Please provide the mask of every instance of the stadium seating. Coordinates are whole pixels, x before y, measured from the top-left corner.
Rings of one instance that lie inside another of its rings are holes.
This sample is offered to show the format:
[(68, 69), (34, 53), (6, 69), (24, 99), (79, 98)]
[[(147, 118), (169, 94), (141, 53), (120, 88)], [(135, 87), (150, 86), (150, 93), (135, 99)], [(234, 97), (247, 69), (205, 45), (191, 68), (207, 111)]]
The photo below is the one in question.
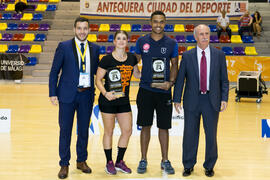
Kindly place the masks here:
[(243, 43), (240, 35), (232, 35), (231, 38), (231, 43)]
[(100, 46), (99, 53), (102, 54), (106, 54), (106, 47), (104, 46)]
[(97, 38), (96, 34), (88, 34), (87, 40), (91, 42), (96, 42), (97, 40)]
[(8, 49), (8, 46), (5, 44), (0, 44), (0, 51), (1, 53), (5, 53)]
[(172, 24), (166, 24), (164, 28), (164, 31), (167, 32), (173, 32), (174, 30), (174, 28)]
[(109, 24), (100, 24), (99, 31), (103, 32), (107, 32), (111, 29), (110, 28)]
[(97, 40), (95, 41), (100, 42), (107, 42), (108, 40), (108, 35), (104, 34), (100, 34), (97, 36)]
[(46, 11), (56, 11), (56, 5), (54, 4), (48, 4), (47, 7)]
[(50, 25), (48, 24), (40, 24), (39, 29), (37, 30), (42, 31), (48, 31), (50, 29)]
[(108, 54), (112, 53), (114, 49), (114, 46), (108, 46), (106, 52)]
[(187, 24), (185, 27), (185, 31), (188, 32), (193, 32), (194, 30), (194, 24)]
[(174, 28), (174, 32), (185, 32), (185, 28), (183, 24), (175, 24)]
[(8, 20), (12, 19), (12, 14), (10, 13), (4, 13), (2, 16), (2, 20)]
[(246, 47), (245, 50), (245, 54), (248, 55), (258, 55), (258, 54), (255, 47)]
[(36, 34), (35, 37), (34, 41), (45, 41), (46, 39), (46, 35), (44, 34)]
[(15, 4), (8, 4), (5, 10), (6, 11), (15, 11)]
[(1, 31), (5, 31), (7, 28), (7, 23), (0, 23), (0, 29)]
[(99, 27), (98, 24), (90, 24), (90, 30), (93, 31), (99, 31)]
[(213, 32), (217, 32), (217, 28), (216, 25), (209, 25), (210, 31)]
[(0, 32), (0, 41), (2, 38), (2, 34)]
[(5, 30), (17, 30), (18, 26), (16, 23), (9, 23), (7, 29)]
[(190, 50), (196, 47), (194, 46), (188, 46), (187, 49), (188, 52)]
[(180, 55), (184, 54), (182, 53), (186, 51), (186, 47), (184, 46), (179, 46), (178, 49), (179, 56)]
[(187, 35), (186, 38), (186, 43), (196, 43), (196, 41), (193, 35)]
[(114, 35), (112, 34), (110, 34), (108, 38), (108, 42), (113, 42), (114, 38)]
[(33, 19), (33, 14), (31, 13), (24, 13), (22, 18), (20, 19), (23, 21), (29, 21)]
[(143, 24), (142, 29), (143, 32), (151, 32), (152, 30), (152, 26), (148, 24)]
[(252, 36), (244, 36), (246, 35), (242, 36), (242, 39), (243, 43), (254, 43), (253, 38)]
[(234, 47), (233, 50), (233, 54), (236, 55), (245, 55), (245, 51), (243, 47)]
[(131, 53), (135, 53), (135, 46), (130, 46), (129, 52)]
[(35, 37), (36, 36), (32, 33), (26, 33), (22, 41), (34, 41)]
[(37, 31), (39, 29), (39, 25), (35, 23), (31, 23), (31, 25), (30, 23), (27, 30), (30, 31)]
[(222, 50), (225, 54), (226, 55), (233, 55), (233, 52), (231, 47), (224, 46), (223, 48), (222, 46)]
[(30, 45), (21, 45), (19, 49), (19, 53), (28, 53), (30, 50)]
[(14, 34), (12, 40), (13, 41), (22, 41), (23, 37), (24, 39), (24, 34), (20, 33), (18, 34)]
[(140, 36), (141, 35), (132, 35), (130, 38), (130, 42), (136, 42), (137, 40)]
[(32, 20), (36, 20), (39, 21), (43, 19), (43, 15), (40, 13), (36, 13), (35, 15), (34, 13)]
[(186, 39), (185, 41), (185, 36), (183, 35), (177, 35), (176, 34), (175, 39), (177, 42), (178, 43), (185, 43)]
[(5, 11), (5, 10), (7, 6), (7, 4), (0, 4), (0, 11)]
[(120, 30), (120, 25), (118, 24), (111, 24), (110, 27), (110, 31), (115, 31)]
[(127, 31), (125, 32), (130, 32), (131, 30), (131, 25), (129, 24), (122, 24), (120, 30)]
[(11, 40), (13, 36), (13, 35), (9, 33), (6, 33), (2, 35), (2, 37), (1, 41), (11, 41)]
[(47, 7), (47, 5), (45, 4), (38, 4), (35, 10), (36, 11), (46, 11)]
[(42, 51), (41, 45), (32, 45), (30, 50), (29, 53), (41, 53)]
[(15, 13), (13, 14), (11, 19), (14, 20), (20, 20), (22, 18), (22, 14), (19, 14)]
[(227, 35), (221, 35), (219, 41), (221, 43), (230, 43), (231, 41), (229, 36)]
[(219, 43), (219, 40), (217, 35), (210, 35), (210, 43)]
[(238, 29), (238, 25), (232, 24), (230, 24), (229, 27), (230, 28), (232, 32), (238, 33), (239, 27)]
[(5, 52), (8, 53), (17, 53), (19, 48), (19, 46), (17, 45), (9, 45), (8, 48), (9, 49)]
[(33, 66), (37, 64), (37, 58), (35, 57), (28, 57), (29, 63), (25, 64), (27, 66)]
[(142, 30), (141, 25), (139, 24), (133, 24), (131, 28), (131, 31), (134, 32), (141, 32)]
[(29, 25), (26, 23), (21, 23), (20, 25), (19, 23), (18, 30), (27, 30)]

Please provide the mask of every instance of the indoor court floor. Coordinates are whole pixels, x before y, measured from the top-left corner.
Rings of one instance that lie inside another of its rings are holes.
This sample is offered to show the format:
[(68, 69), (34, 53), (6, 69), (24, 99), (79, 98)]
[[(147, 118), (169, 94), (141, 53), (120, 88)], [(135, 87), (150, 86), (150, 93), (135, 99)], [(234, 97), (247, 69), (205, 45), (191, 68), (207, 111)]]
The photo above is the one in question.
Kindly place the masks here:
[[(58, 179), (57, 174), (59, 170), (58, 141), (59, 134), (58, 119), (58, 107), (51, 105), (48, 96), (48, 85), (26, 84), (16, 84), (4, 82), (0, 84), (0, 109), (11, 109), (11, 133), (0, 133), (0, 180), (53, 180)], [(215, 169), (215, 175), (211, 179), (224, 180), (270, 180), (270, 139), (261, 138), (261, 119), (270, 119), (270, 95), (264, 95), (260, 104), (256, 104), (256, 99), (243, 98), (240, 102), (235, 102), (235, 93), (233, 88), (231, 88), (228, 108), (223, 114), (221, 112), (218, 127), (218, 141), (219, 157)], [(92, 169), (92, 174), (84, 174), (76, 169), (76, 154), (75, 150), (76, 132), (74, 127), (71, 148), (72, 155), (70, 163), (69, 176), (66, 180), (115, 179), (181, 179), (206, 180), (211, 178), (206, 177), (202, 166), (204, 159), (204, 150), (205, 146), (203, 129), (201, 123), (201, 134), (197, 162), (193, 174), (185, 179), (182, 175), (183, 167), (181, 162), (182, 146), (182, 136), (170, 136), (169, 158), (176, 171), (175, 175), (167, 175), (163, 173), (160, 168), (160, 148), (157, 136), (152, 136), (150, 143), (148, 155), (148, 172), (142, 175), (135, 172), (140, 158), (140, 149), (139, 136), (132, 136), (125, 156), (125, 160), (132, 170), (132, 174), (127, 174), (107, 175), (104, 170), (105, 164), (105, 157), (102, 146), (102, 137), (95, 135), (89, 137), (88, 154), (89, 154), (87, 162)], [(133, 105), (135, 102), (138, 86), (132, 86), (130, 95)], [(116, 149), (118, 136), (115, 136), (113, 146), (113, 158), (116, 158)]]

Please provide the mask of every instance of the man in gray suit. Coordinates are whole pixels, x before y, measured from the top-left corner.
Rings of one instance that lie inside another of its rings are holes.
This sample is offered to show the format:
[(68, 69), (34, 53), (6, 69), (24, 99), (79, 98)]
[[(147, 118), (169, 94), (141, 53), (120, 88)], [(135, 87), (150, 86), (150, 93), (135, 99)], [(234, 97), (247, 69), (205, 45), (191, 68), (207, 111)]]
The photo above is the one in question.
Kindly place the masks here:
[(227, 106), (229, 86), (225, 56), (223, 52), (209, 45), (210, 30), (208, 26), (204, 25), (198, 25), (194, 30), (194, 35), (197, 42), (197, 47), (184, 53), (183, 54), (176, 82), (174, 90), (174, 95), (173, 100), (175, 108), (178, 113), (182, 107), (181, 104), (181, 100), (184, 84), (185, 82), (185, 89), (183, 98), (184, 114), (185, 119), (184, 124), (183, 149), (182, 160), (184, 167), (183, 176), (189, 176), (193, 170), (193, 168), (196, 163), (196, 159), (198, 147), (200, 123), (200, 118), (202, 115), (206, 139), (206, 144), (205, 161), (203, 165), (205, 169), (205, 175), (209, 177), (214, 175), (213, 169), (217, 159), (217, 126), (219, 113), (225, 110)]

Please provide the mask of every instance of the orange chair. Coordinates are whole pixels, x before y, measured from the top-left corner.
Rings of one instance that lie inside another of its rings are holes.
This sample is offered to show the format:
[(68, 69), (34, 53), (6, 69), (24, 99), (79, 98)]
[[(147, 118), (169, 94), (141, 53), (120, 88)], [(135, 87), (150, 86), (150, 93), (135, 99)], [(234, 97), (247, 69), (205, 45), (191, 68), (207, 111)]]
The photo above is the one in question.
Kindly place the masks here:
[(99, 29), (99, 28), (98, 24), (90, 24), (90, 30), (93, 31), (98, 31)]
[(179, 56), (180, 55), (184, 54), (182, 53), (186, 51), (186, 47), (184, 46), (179, 46), (178, 49)]
[(20, 33), (21, 34), (14, 34), (13, 39), (12, 37), (12, 41), (22, 41), (23, 37), (24, 39), (24, 34)]
[(221, 43), (230, 43), (231, 41), (229, 36), (227, 35), (221, 35), (219, 41)]
[(193, 32), (194, 30), (194, 24), (187, 24), (185, 27), (185, 31), (188, 32)]
[(169, 35), (167, 36), (174, 40), (174, 36), (173, 35)]
[(37, 31), (39, 29), (39, 25), (35, 23), (33, 24), (29, 24), (28, 29), (28, 31)]
[(130, 39), (130, 42), (136, 42), (140, 36), (141, 35), (132, 35)]
[(105, 34), (101, 34), (97, 36), (97, 42), (107, 42), (108, 40), (108, 36)]
[(125, 50), (127, 52), (129, 52), (129, 47), (126, 47)]

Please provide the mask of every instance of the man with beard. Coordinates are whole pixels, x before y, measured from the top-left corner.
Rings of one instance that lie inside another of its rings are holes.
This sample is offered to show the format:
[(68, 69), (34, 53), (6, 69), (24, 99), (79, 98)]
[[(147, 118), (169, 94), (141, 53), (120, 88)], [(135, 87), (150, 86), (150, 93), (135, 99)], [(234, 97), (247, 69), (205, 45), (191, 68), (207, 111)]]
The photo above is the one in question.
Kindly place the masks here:
[[(142, 127), (140, 136), (141, 154), (141, 160), (137, 169), (137, 172), (141, 174), (145, 173), (147, 169), (147, 153), (150, 140), (150, 132), (153, 121), (154, 110), (156, 110), (157, 124), (159, 130), (158, 134), (161, 147), (161, 152), (162, 156), (161, 163), (161, 167), (167, 174), (174, 174), (174, 169), (168, 159), (169, 135), (168, 129), (171, 129), (172, 108), (171, 93), (171, 89), (176, 79), (178, 68), (178, 46), (176, 42), (164, 34), (164, 27), (166, 22), (166, 18), (164, 13), (160, 11), (156, 11), (151, 14), (150, 23), (152, 26), (152, 32), (149, 34), (142, 37), (137, 40), (135, 54), (138, 60), (142, 59), (142, 69), (138, 94), (136, 102), (137, 102), (138, 113), (137, 120), (137, 125)], [(164, 72), (164, 82), (157, 83), (153, 83), (153, 74), (154, 65), (161, 69), (156, 69), (159, 73), (159, 70)], [(170, 61), (171, 63), (171, 69), (170, 66)]]
[(184, 85), (185, 83), (185, 91), (183, 96), (184, 114), (184, 124), (183, 147), (182, 162), (184, 166), (183, 176), (190, 176), (196, 161), (199, 139), (200, 119), (202, 115), (203, 125), (205, 133), (206, 144), (205, 161), (203, 165), (205, 169), (205, 175), (209, 177), (215, 175), (213, 170), (218, 156), (217, 147), (217, 128), (219, 113), (225, 110), (227, 106), (229, 86), (225, 56), (223, 52), (209, 45), (210, 30), (208, 26), (202, 24), (197, 26), (194, 30), (194, 35), (197, 42), (197, 47), (189, 51), (183, 53), (181, 62), (174, 90), (174, 95), (173, 100), (176, 111), (179, 113), (181, 108), (181, 99)]
[[(89, 32), (89, 24), (88, 19), (79, 17), (75, 20), (74, 29), (75, 38), (64, 42), (60, 42), (56, 50), (49, 78), (49, 96), (53, 105), (59, 104), (59, 125), (60, 129), (59, 148), (60, 161), (59, 164), (61, 168), (58, 174), (59, 179), (63, 179), (67, 177), (70, 157), (70, 148), (72, 129), (75, 110), (77, 113), (77, 133), (78, 135), (76, 147), (77, 155), (77, 169), (79, 169), (85, 173), (92, 173), (86, 162), (87, 158), (88, 133), (90, 120), (94, 98), (94, 75), (97, 69), (99, 60), (99, 46), (98, 46), (86, 40)], [(57, 77), (61, 71), (60, 79)]]

